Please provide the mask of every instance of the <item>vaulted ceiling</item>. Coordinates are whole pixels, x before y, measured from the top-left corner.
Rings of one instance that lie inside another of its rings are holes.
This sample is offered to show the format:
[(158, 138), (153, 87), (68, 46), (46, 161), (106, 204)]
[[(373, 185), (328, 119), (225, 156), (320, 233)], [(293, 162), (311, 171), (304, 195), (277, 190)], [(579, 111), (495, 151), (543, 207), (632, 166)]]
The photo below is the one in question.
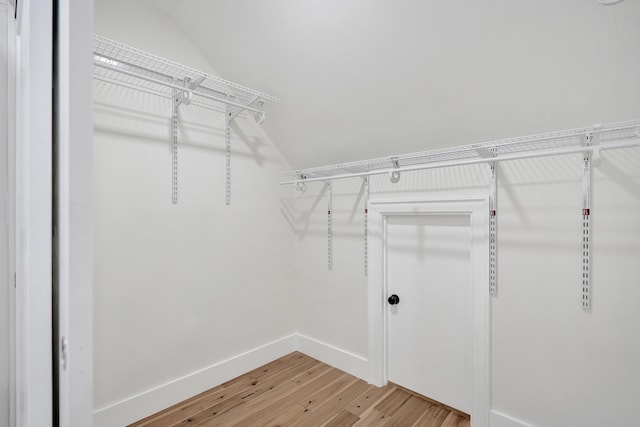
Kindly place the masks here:
[(169, 16), (193, 41), (221, 76), (280, 97), (283, 103), (270, 108), (264, 127), (294, 168), (300, 168), (477, 142), (640, 117), (640, 2), (630, 0), (614, 6), (603, 6), (595, 0), (450, 0), (144, 0)]

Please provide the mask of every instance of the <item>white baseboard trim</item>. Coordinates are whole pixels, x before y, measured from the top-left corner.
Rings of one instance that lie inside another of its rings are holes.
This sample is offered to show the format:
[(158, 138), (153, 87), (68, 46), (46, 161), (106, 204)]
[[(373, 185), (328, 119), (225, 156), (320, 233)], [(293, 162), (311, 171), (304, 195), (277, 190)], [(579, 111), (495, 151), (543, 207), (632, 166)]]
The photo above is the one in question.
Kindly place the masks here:
[(112, 404), (94, 411), (94, 427), (106, 427), (123, 426), (132, 423), (240, 375), (292, 352), (296, 349), (296, 334), (292, 334), (209, 366)]
[(490, 413), (490, 427), (534, 427), (533, 425), (529, 424), (517, 419), (510, 416), (497, 411), (492, 410)]
[[(98, 409), (94, 411), (94, 427), (104, 427), (123, 426), (135, 422), (172, 405), (225, 382), (294, 351), (299, 351), (320, 361), (364, 380), (368, 380), (369, 364), (366, 358), (301, 334), (294, 333), (191, 373), (122, 400)], [(493, 409), (490, 413), (490, 427), (533, 427), (534, 426)]]
[(348, 373), (356, 377), (363, 379), (367, 382), (369, 368), (367, 359), (334, 346), (300, 334), (296, 334), (296, 349), (301, 352), (318, 360)]
[(98, 409), (93, 412), (94, 427), (104, 427), (123, 426), (134, 422), (245, 373), (285, 355), (297, 350), (331, 366), (335, 367), (359, 378), (367, 380), (368, 366), (367, 359), (331, 345), (300, 334), (292, 334), (282, 338), (219, 362), (122, 400)]

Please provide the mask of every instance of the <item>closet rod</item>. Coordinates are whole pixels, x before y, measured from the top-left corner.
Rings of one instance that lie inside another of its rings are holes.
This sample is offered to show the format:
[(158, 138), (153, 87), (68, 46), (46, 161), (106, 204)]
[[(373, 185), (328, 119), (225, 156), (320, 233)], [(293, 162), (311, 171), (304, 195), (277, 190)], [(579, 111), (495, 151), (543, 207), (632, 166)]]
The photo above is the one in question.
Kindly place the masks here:
[(190, 90), (187, 88), (150, 77), (109, 65), (99, 61), (94, 61), (94, 65), (106, 69), (133, 77), (148, 81), (160, 85), (182, 91), (188, 91), (193, 93), (194, 95), (208, 99), (228, 105), (234, 106), (242, 109), (251, 111), (261, 115), (265, 114), (264, 111), (228, 100), (201, 93), (196, 91)]
[(296, 184), (302, 182), (327, 181), (335, 179), (341, 179), (386, 174), (394, 172), (402, 172), (422, 170), (456, 166), (460, 166), (478, 164), (542, 157), (590, 152), (601, 150), (625, 148), (640, 146), (640, 137), (637, 137), (600, 145), (579, 147), (542, 149), (523, 153), (498, 155), (494, 157), (477, 158), (473, 159), (446, 161), (394, 168), (379, 169), (365, 172), (359, 172), (339, 174), (330, 176), (291, 180), (280, 182), (280, 185), (287, 185)]

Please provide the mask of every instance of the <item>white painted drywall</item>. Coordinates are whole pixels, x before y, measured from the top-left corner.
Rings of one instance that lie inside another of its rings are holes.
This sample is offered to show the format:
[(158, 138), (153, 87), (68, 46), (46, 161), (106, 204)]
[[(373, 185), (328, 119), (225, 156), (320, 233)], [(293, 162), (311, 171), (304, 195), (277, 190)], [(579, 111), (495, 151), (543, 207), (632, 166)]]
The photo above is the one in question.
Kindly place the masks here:
[[(640, 296), (639, 276), (640, 242), (640, 148), (603, 152), (602, 164), (595, 169), (592, 201), (593, 311), (585, 314), (580, 307), (582, 169), (579, 155), (501, 163), (499, 171), (498, 230), (498, 294), (492, 300), (492, 409), (539, 427), (623, 425), (639, 400), (640, 361), (640, 314), (634, 304)], [(363, 206), (359, 196), (361, 179), (334, 182), (334, 270), (328, 273), (326, 265), (326, 197), (312, 208), (323, 184), (311, 183), (306, 193), (285, 190), (292, 218), (297, 218), (298, 242), (296, 266), (301, 277), (297, 293), (299, 332), (366, 357), (366, 282), (363, 273)], [(371, 178), (371, 198), (434, 198), (481, 194), (488, 195), (489, 169), (485, 165), (406, 173), (395, 186), (382, 176)]]
[[(170, 206), (169, 119), (168, 102), (99, 83), (96, 87), (95, 175), (96, 241), (96, 405), (98, 409), (292, 332), (367, 360), (366, 281), (363, 272), (361, 179), (334, 182), (334, 269), (328, 273), (326, 254), (326, 202), (320, 183), (310, 184), (306, 194), (275, 186), (280, 168), (286, 167), (264, 134), (242, 122), (264, 141), (257, 151), (266, 155), (261, 166), (245, 144), (235, 139), (233, 206), (223, 207), (221, 141), (194, 123), (181, 128), (187, 139), (180, 152), (180, 203)], [(640, 378), (637, 365), (640, 314), (631, 308), (639, 296), (638, 271), (640, 220), (636, 214), (640, 207), (639, 149), (603, 153), (603, 163), (594, 173), (593, 220), (593, 313), (583, 313), (580, 307), (581, 170), (579, 156), (512, 162), (499, 167), (499, 293), (493, 300), (492, 409), (537, 426), (596, 425), (622, 423), (640, 398), (634, 385)], [(96, 1), (96, 32), (212, 72), (206, 60), (170, 20), (135, 2), (110, 2)], [(407, 198), (488, 195), (489, 170), (484, 166), (406, 173), (395, 186), (384, 177), (371, 178), (372, 198)], [(601, 104), (586, 101), (567, 119), (522, 113), (515, 126), (511, 120), (492, 129), (504, 136), (518, 136), (513, 129), (544, 131), (591, 124), (575, 121), (580, 117), (600, 122), (637, 116), (633, 108), (603, 118)], [(460, 144), (483, 139), (474, 126), (459, 128), (455, 116), (447, 129), (456, 130)], [(219, 131), (220, 118), (185, 112), (184, 121), (209, 123)], [(549, 93), (563, 93), (562, 83), (550, 79)], [(311, 158), (314, 148), (296, 148)], [(621, 57), (634, 67), (638, 57)], [(552, 58), (545, 64), (551, 76)], [(501, 96), (513, 102), (507, 89)], [(372, 152), (362, 145), (358, 152)]]
[(452, 145), (578, 127), (595, 123), (631, 119), (640, 116), (640, 24), (640, 1), (628, 0), (608, 8), (593, 0), (548, 0), (526, 1), (500, 0), (346, 0), (303, 1), (295, 0), (162, 0), (145, 0), (168, 11), (210, 60), (220, 61), (219, 72), (233, 74), (249, 84), (278, 93), (284, 101), (277, 109), (277, 115), (264, 126), (294, 168), (336, 163)]
[(493, 409), (539, 426), (595, 426), (624, 424), (624, 414), (637, 405), (640, 395), (637, 384), (640, 379), (640, 346), (636, 338), (640, 333), (640, 314), (633, 303), (639, 297), (640, 219), (640, 149), (607, 152), (594, 173), (592, 215), (592, 313), (585, 313), (578, 307), (580, 262), (580, 231), (579, 220), (581, 184), (576, 178), (580, 169), (580, 159), (519, 162), (503, 166), (499, 206), (499, 294), (493, 304)]
[[(180, 109), (179, 130), (179, 204), (171, 205), (171, 101), (106, 83), (94, 84), (94, 272), (95, 410), (99, 410), (295, 332), (294, 316), (296, 312), (289, 297), (293, 239), (280, 210), (278, 174), (289, 167), (263, 131), (249, 119), (238, 119), (243, 138), (232, 132), (232, 187), (231, 206), (224, 205), (223, 116), (189, 107)], [(94, 32), (211, 73), (215, 71), (184, 34), (163, 15), (135, 1), (96, 0)], [(189, 397), (176, 395), (162, 406)], [(217, 384), (209, 384), (192, 394)]]

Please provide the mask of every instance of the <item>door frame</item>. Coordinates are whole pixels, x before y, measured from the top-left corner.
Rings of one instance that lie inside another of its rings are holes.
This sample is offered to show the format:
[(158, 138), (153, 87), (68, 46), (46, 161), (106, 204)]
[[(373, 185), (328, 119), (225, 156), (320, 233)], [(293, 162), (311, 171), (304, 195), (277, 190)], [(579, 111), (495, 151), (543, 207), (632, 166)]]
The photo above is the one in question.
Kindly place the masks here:
[(15, 278), (15, 357), (16, 405), (15, 420), (17, 426), (53, 426), (52, 353), (52, 131), (52, 90), (53, 2), (42, 0), (20, 0), (18, 4), (16, 28), (15, 115)]
[(56, 166), (54, 170), (56, 178), (55, 185), (57, 238), (54, 242), (56, 249), (57, 312), (56, 363), (59, 425), (70, 427), (93, 426), (93, 236), (92, 187), (93, 163), (92, 85), (93, 49), (92, 44), (93, 22), (93, 2), (84, 0), (56, 0), (56, 77), (57, 95), (54, 101), (57, 107), (55, 145)]
[(17, 13), (15, 53), (15, 91), (11, 94), (15, 103), (15, 180), (15, 273), (15, 389), (14, 416), (16, 426), (52, 426), (84, 427), (93, 425), (92, 264), (91, 210), (92, 142), (92, 53), (91, 41), (93, 4), (84, 0), (19, 0)]
[(0, 425), (15, 425), (15, 290), (14, 286), (15, 258), (15, 216), (14, 212), (15, 200), (15, 140), (14, 136), (15, 110), (15, 30), (14, 8), (12, 3), (5, 0), (0, 0), (0, 77), (0, 137), (0, 169), (4, 172), (0, 178), (0, 364)]
[(368, 306), (368, 330), (369, 382), (377, 386), (382, 386), (388, 383), (387, 322), (386, 298), (387, 290), (387, 220), (389, 216), (404, 215), (469, 215), (472, 235), (471, 261), (472, 297), (472, 380), (473, 386), (471, 419), (474, 427), (485, 427), (489, 425), (490, 400), (490, 303), (488, 270), (489, 262), (489, 241), (488, 237), (489, 215), (489, 198), (468, 197), (470, 198), (441, 199), (375, 200), (370, 201), (368, 209), (370, 222), (369, 239)]

